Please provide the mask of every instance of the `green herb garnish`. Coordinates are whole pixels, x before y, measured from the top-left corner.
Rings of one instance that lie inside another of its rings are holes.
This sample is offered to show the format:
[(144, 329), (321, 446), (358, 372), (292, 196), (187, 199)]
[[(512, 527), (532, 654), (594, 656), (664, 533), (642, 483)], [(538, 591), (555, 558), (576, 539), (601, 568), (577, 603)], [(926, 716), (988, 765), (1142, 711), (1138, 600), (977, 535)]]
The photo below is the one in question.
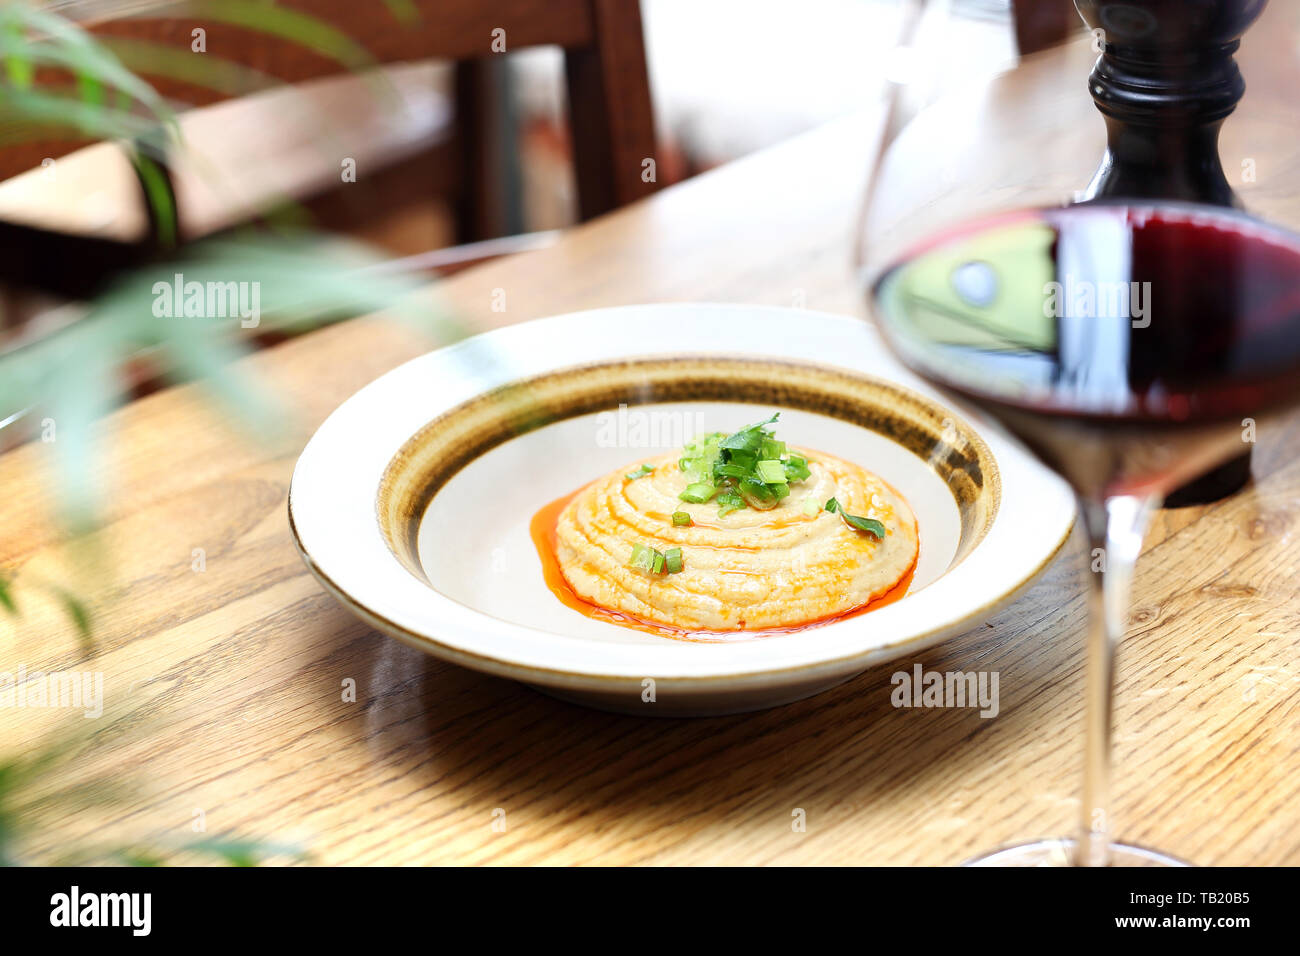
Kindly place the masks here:
[(743, 428), (731, 434), (707, 433), (697, 437), (685, 447), (679, 466), (688, 479), (688, 486), (679, 496), (682, 501), (701, 503), (717, 499), (720, 517), (746, 507), (768, 511), (790, 495), (790, 485), (810, 478), (807, 458), (790, 453), (784, 441), (777, 440), (769, 427), (779, 419), (779, 412), (768, 419)]
[(733, 492), (727, 492), (722, 494), (718, 495), (717, 500), (719, 511), (719, 516), (724, 517), (728, 514), (734, 511), (744, 509), (746, 505), (745, 501), (740, 495)]
[(720, 443), (720, 448), (724, 451), (745, 451), (752, 454), (758, 451), (764, 439), (773, 437), (766, 426), (775, 423), (779, 417), (779, 412), (761, 422), (747, 426), (724, 438)]
[(649, 573), (653, 566), (653, 558), (655, 550), (643, 544), (633, 544), (632, 552), (627, 565), (633, 569)]
[(692, 522), (690, 514), (682, 511), (677, 511), (672, 514), (671, 518), (673, 526), (678, 527), (690, 526)]
[(712, 483), (699, 482), (690, 484), (679, 495), (680, 500), (690, 503), (703, 503), (708, 501), (713, 495), (716, 489)]
[(857, 530), (872, 534), (879, 539), (883, 539), (886, 533), (886, 528), (880, 520), (851, 515), (841, 512), (841, 516), (847, 524)]
[(846, 524), (858, 531), (869, 533), (882, 540), (886, 533), (886, 528), (880, 520), (847, 514), (836, 499), (832, 497), (825, 503), (824, 510), (831, 513), (839, 513)]
[(625, 474), (625, 479), (630, 480), (634, 480), (640, 478), (653, 472), (654, 468), (647, 464), (641, 464), (639, 468), (629, 473)]
[(750, 476), (740, 480), (737, 485), (737, 489), (747, 505), (758, 510), (770, 510), (778, 505), (778, 498), (772, 489), (759, 478)]
[(647, 545), (638, 543), (633, 545), (633, 550), (628, 562), (630, 568), (647, 574), (660, 575), (679, 572), (682, 568), (682, 553), (680, 548), (672, 548), (663, 553)]

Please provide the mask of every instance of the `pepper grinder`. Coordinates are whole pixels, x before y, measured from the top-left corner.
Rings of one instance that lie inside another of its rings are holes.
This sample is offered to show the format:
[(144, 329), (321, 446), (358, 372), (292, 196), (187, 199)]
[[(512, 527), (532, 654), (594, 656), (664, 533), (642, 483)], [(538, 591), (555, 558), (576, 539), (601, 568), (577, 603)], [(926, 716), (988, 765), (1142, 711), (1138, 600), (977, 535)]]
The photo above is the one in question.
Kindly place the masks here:
[[(1245, 84), (1234, 58), (1243, 34), (1260, 16), (1268, 0), (1074, 0), (1077, 10), (1099, 41), (1101, 54), (1089, 78), (1090, 92), (1107, 125), (1108, 145), (1099, 167), (1081, 199), (1105, 197), (1180, 200), (1235, 207), (1241, 206), (1225, 175), (1218, 149), (1220, 128), (1245, 93)], [(1249, 452), (1169, 495), (1166, 507), (1208, 503), (1234, 493), (1246, 484), (1251, 474)]]

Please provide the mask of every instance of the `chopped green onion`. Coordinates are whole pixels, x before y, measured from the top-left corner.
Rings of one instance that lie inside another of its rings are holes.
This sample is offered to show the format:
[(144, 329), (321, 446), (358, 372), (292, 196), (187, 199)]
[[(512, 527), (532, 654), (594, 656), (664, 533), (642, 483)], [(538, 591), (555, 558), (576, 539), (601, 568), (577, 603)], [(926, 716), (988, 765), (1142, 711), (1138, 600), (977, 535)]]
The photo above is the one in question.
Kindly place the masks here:
[(846, 523), (857, 530), (869, 533), (882, 540), (886, 533), (886, 529), (883, 523), (878, 520), (874, 519), (851, 515), (841, 512), (841, 516)]
[(650, 572), (653, 566), (653, 561), (655, 550), (643, 544), (638, 543), (633, 545), (632, 553), (628, 562), (628, 566), (636, 570)]
[(718, 432), (700, 434), (684, 446), (678, 465), (686, 480), (686, 489), (679, 494), (680, 500), (692, 503), (702, 503), (716, 499), (720, 517), (746, 506), (768, 511), (790, 495), (790, 486), (811, 477), (807, 457), (790, 452), (786, 443), (774, 437), (769, 427), (779, 419), (779, 412), (769, 418), (729, 434)]
[(745, 501), (740, 495), (730, 492), (718, 495), (717, 500), (719, 511), (719, 517), (724, 517), (731, 512), (744, 509), (746, 506)]
[(638, 469), (625, 475), (626, 480), (634, 480), (644, 476), (650, 474), (654, 471), (653, 467), (647, 464), (641, 464)]
[(777, 421), (779, 417), (779, 412), (772, 415), (769, 419), (746, 427), (728, 436), (720, 442), (720, 448), (724, 450), (744, 450), (752, 453), (757, 451), (764, 437), (764, 427)]
[(634, 544), (632, 554), (628, 563), (629, 567), (647, 574), (658, 575), (680, 571), (682, 566), (681, 548), (673, 548), (663, 552), (643, 544)]
[(673, 513), (671, 517), (673, 526), (678, 527), (690, 526), (692, 522), (691, 515), (686, 512), (678, 511)]
[(716, 447), (726, 436), (724, 433), (717, 432), (699, 434), (687, 444), (686, 448), (692, 450), (697, 450), (706, 448), (710, 446)]
[(804, 499), (802, 506), (803, 513), (809, 516), (814, 516), (818, 514), (822, 511), (822, 506), (814, 499), (810, 497)]
[(745, 451), (723, 452), (726, 457), (725, 462), (720, 461), (714, 465), (715, 472), (724, 465), (739, 467), (746, 474), (752, 473), (757, 463), (757, 457), (753, 453)]
[(765, 483), (756, 477), (747, 477), (738, 483), (738, 490), (747, 505), (758, 510), (769, 510), (775, 507), (779, 501), (772, 489)]
[(691, 503), (703, 503), (709, 501), (716, 489), (714, 485), (710, 483), (699, 482), (688, 485), (679, 495), (679, 499)]
[(833, 496), (825, 503), (825, 509), (827, 512), (836, 513), (839, 509), (839, 504)]

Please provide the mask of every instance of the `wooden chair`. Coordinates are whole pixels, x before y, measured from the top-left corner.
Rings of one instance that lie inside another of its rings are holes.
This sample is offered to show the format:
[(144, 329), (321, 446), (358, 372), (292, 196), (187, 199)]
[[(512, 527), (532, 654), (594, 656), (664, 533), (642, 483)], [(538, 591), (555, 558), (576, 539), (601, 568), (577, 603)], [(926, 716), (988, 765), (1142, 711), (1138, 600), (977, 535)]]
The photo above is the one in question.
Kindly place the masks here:
[(1072, 0), (1012, 0), (1012, 11), (1018, 50), (1023, 55), (1031, 54), (1063, 42), (1082, 28), (1082, 22)]
[[(419, 134), (444, 143), (426, 143), (425, 167), (413, 166), (410, 151), (397, 157), (406, 173), (395, 200), (410, 199), (412, 188), (435, 188), (449, 195), (457, 215), (457, 242), (486, 238), (504, 232), (500, 98), (503, 55), (528, 47), (554, 45), (564, 50), (579, 215), (585, 220), (652, 192), (657, 183), (642, 179), (643, 161), (656, 155), (653, 120), (638, 0), (409, 0), (417, 15), (409, 23), (397, 17), (398, 4), (349, 0), (281, 0), (279, 6), (312, 15), (363, 47), (369, 57), (355, 67), (441, 59), (455, 61), (455, 129), (449, 139), (434, 129)], [(282, 37), (188, 14), (183, 1), (142, 6), (104, 0), (84, 0), (70, 8), (87, 28), (111, 43), (147, 40), (192, 56), (193, 30), (203, 28), (207, 55), (234, 61), (290, 84), (317, 84), (348, 69), (338, 61)], [(0, 151), (0, 177), (39, 165), (44, 157), (59, 157), (79, 144), (36, 143)], [(136, 67), (166, 97), (203, 107), (223, 98), (222, 94), (149, 71), (147, 59)], [(184, 229), (186, 189), (178, 188)], [(305, 174), (304, 192), (322, 185)], [(257, 178), (259, 170), (242, 168), (235, 175)], [(338, 171), (338, 157), (327, 157), (331, 169)], [(124, 7), (131, 15), (119, 19), (113, 15)], [(204, 159), (220, 166), (220, 153)], [(191, 238), (205, 230), (184, 230)], [(219, 214), (211, 221), (226, 225)]]

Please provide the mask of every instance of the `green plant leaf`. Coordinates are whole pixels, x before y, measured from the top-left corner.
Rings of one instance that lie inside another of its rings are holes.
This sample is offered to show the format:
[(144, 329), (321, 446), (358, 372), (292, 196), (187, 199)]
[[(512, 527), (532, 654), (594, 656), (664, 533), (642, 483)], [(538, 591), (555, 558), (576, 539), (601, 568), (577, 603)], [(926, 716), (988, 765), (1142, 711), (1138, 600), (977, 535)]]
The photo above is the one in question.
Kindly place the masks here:
[(223, 837), (212, 837), (201, 839), (181, 846), (180, 850), (215, 856), (232, 866), (245, 867), (257, 867), (260, 861), (272, 857), (287, 857), (300, 860), (306, 857), (305, 851), (297, 845), (268, 842), (259, 840)]
[[(55, 422), (56, 439), (51, 445), (55, 460), (55, 475), (60, 505), (69, 528), (80, 534), (92, 528), (107, 490), (105, 476), (97, 467), (97, 422), (115, 405), (117, 369), (128, 352), (122, 330), (93, 313), (59, 337), (58, 347), (44, 352), (45, 359), (57, 362), (38, 379), (49, 389), (26, 396), (23, 404), (42, 407)], [(14, 361), (31, 361), (36, 357), (19, 353)]]
[(174, 16), (184, 9), (187, 19), (209, 20), (247, 28), (294, 42), (352, 69), (374, 65), (374, 59), (368, 51), (345, 33), (324, 20), (302, 12), (255, 0), (191, 0), (180, 5)]
[(419, 22), (420, 18), (419, 11), (413, 0), (383, 0), (394, 18), (400, 23), (407, 25), (412, 25)]
[(0, 47), (3, 51), (6, 74), (11, 85), (20, 89), (26, 89), (32, 85), (34, 70), (31, 60), (22, 47), (23, 33), (21, 25), (15, 21), (7, 19), (0, 27)]
[(841, 510), (840, 514), (845, 523), (856, 530), (868, 533), (879, 539), (883, 539), (886, 534), (886, 528), (884, 524), (876, 519), (869, 518), (847, 514)]
[(157, 853), (145, 850), (123, 849), (113, 855), (126, 866), (143, 868), (154, 867), (161, 867), (165, 865), (165, 859)]
[(138, 152), (133, 158), (133, 163), (145, 191), (147, 201), (153, 210), (158, 232), (157, 241), (162, 248), (169, 249), (176, 245), (178, 237), (178, 217), (173, 193), (170, 184), (161, 167), (150, 157)]
[(33, 409), (31, 417), (52, 416), (58, 431), (51, 449), (56, 458), (59, 499), (66, 523), (81, 531), (93, 527), (107, 489), (95, 452), (98, 419), (110, 410), (118, 396), (117, 370), (124, 357), (148, 348), (154, 361), (176, 380), (201, 380), (247, 430), (274, 441), (288, 411), (236, 361), (249, 352), (239, 315), (200, 317), (153, 314), (160, 288), (171, 287), (177, 274), (204, 287), (244, 283), (259, 293), (261, 317), (256, 330), (304, 328), (334, 319), (388, 310), (446, 338), (459, 338), (465, 330), (449, 324), (425, 297), (413, 295), (422, 286), (418, 277), (386, 273), (372, 268), (378, 260), (356, 244), (291, 230), (277, 235), (221, 237), (188, 246), (179, 257), (123, 275), (89, 307), (82, 318), (49, 337), (0, 355), (0, 415), (11, 409)]
[(140, 74), (176, 80), (233, 97), (240, 96), (269, 89), (281, 84), (277, 78), (248, 66), (212, 54), (196, 55), (187, 48), (181, 49), (171, 45), (129, 37), (105, 36), (98, 39), (125, 67)]
[(156, 141), (158, 137), (158, 124), (149, 118), (105, 109), (63, 92), (41, 89), (12, 89), (0, 96), (0, 144), (7, 145), (47, 137), (52, 133), (69, 133), (90, 139), (122, 139)]
[[(8, 25), (17, 25), (19, 31), (0, 31), (0, 53), (21, 55), (33, 63), (58, 66), (68, 69), (79, 78), (121, 90), (146, 107), (157, 120), (174, 128), (175, 120), (173, 113), (159, 94), (147, 83), (127, 69), (105, 48), (79, 26), (56, 14), (27, 3), (4, 4), (2, 15)], [(27, 36), (28, 32), (46, 35), (38, 40)]]
[(85, 604), (72, 593), (64, 589), (58, 589), (57, 594), (65, 611), (76, 627), (81, 638), (85, 641), (89, 641), (92, 636), (91, 616)]
[(82, 100), (99, 107), (103, 106), (105, 98), (104, 86), (95, 76), (83, 74), (77, 76), (77, 86)]

